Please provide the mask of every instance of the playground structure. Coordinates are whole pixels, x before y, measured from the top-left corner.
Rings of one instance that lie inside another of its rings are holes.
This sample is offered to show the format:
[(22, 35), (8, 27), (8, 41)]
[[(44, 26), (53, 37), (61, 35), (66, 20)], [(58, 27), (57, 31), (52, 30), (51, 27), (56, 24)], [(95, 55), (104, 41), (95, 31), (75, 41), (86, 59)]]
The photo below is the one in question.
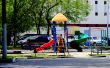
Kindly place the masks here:
[[(68, 32), (67, 25), (66, 24), (68, 20), (63, 14), (59, 13), (52, 19), (53, 27), (53, 33), (52, 31), (53, 35), (53, 38), (55, 41), (53, 48), (54, 52), (56, 52), (57, 55), (59, 52), (63, 52), (65, 56), (65, 51), (67, 50), (68, 52)], [(58, 38), (56, 36), (56, 23), (63, 23), (64, 25), (64, 40), (66, 41), (63, 41), (62, 36), (63, 35), (60, 35), (60, 39), (56, 39)], [(58, 44), (57, 46), (57, 41), (58, 40)], [(69, 55), (69, 52), (68, 53)]]
[(54, 40), (53, 39), (48, 42), (40, 46), (40, 47), (35, 49), (35, 53), (37, 53), (39, 51), (45, 50), (44, 49), (49, 47), (53, 45), (54, 44)]
[(71, 41), (69, 44), (70, 47), (74, 49), (77, 49), (79, 51), (77, 52), (82, 52), (83, 51), (81, 47), (80, 46), (81, 43), (86, 41), (88, 37), (88, 35), (83, 33), (80, 33), (80, 31), (75, 31), (75, 34), (77, 38), (74, 39), (76, 40)]
[(72, 49), (76, 49), (78, 52), (82, 52), (83, 51), (81, 46), (80, 48), (80, 44), (86, 41), (88, 37), (88, 35), (80, 32), (80, 27), (75, 25), (76, 26), (69, 26), (68, 29), (68, 33), (73, 36), (74, 36), (74, 40), (69, 41), (69, 45)]
[(65, 56), (65, 51), (66, 49), (64, 41), (62, 37), (62, 34), (60, 34), (60, 36), (58, 40), (58, 45), (56, 47), (56, 56), (58, 52), (59, 53), (64, 53)]
[[(44, 49), (53, 45), (53, 50), (54, 50), (54, 52), (56, 52), (56, 54), (60, 52), (63, 52), (65, 56), (65, 51), (66, 51), (66, 49), (68, 49), (67, 45), (68, 46), (67, 42), (69, 41), (67, 40), (68, 37), (67, 37), (68, 36), (68, 30), (67, 30), (66, 23), (69, 20), (63, 14), (59, 13), (52, 19), (52, 23), (53, 23), (53, 31), (52, 34), (53, 34), (53, 39), (49, 41), (48, 43), (46, 43), (40, 46), (39, 48), (37, 48), (34, 50), (35, 53), (37, 53), (38, 51), (44, 50)], [(60, 38), (60, 39), (57, 39), (57, 37), (56, 37), (56, 23), (64, 23), (64, 37), (66, 39), (64, 43), (63, 39)], [(58, 40), (58, 43), (57, 43), (57, 40)], [(57, 45), (57, 44), (59, 44)], [(66, 43), (65, 43), (66, 42)], [(65, 45), (66, 44), (66, 45)], [(68, 50), (67, 51), (68, 51)]]
[[(104, 40), (107, 40), (107, 43), (109, 46), (110, 44), (110, 38), (108, 38), (108, 40), (107, 39), (107, 30), (102, 30), (101, 32), (102, 36), (101, 34), (102, 38), (102, 42)], [(106, 46), (107, 46), (107, 45), (106, 44)]]
[[(53, 33), (52, 31), (53, 37), (53, 41), (55, 42), (49, 43), (50, 41), (49, 42), (42, 45), (41, 46), (41, 47), (35, 49), (36, 51), (37, 52), (43, 50), (48, 47), (52, 46), (54, 52), (56, 52), (56, 54), (60, 53), (60, 52), (64, 53), (64, 56), (66, 51), (67, 51), (69, 55), (68, 47), (69, 46), (74, 49), (77, 49), (79, 51), (77, 52), (82, 52), (82, 48), (80, 47), (80, 43), (84, 42), (85, 41), (86, 41), (88, 36), (85, 34), (81, 33), (77, 30), (79, 30), (79, 27), (77, 28), (78, 29), (73, 32), (74, 33), (70, 32), (74, 35), (75, 34), (78, 38), (70, 42), (68, 46), (68, 32), (67, 24), (66, 24), (68, 20), (63, 14), (59, 13), (52, 19), (53, 27), (53, 31), (52, 29)], [(56, 24), (59, 23), (63, 23), (64, 25), (64, 40), (63, 38), (59, 39), (57, 37), (56, 28)]]
[[(92, 32), (96, 31), (100, 31), (100, 35), (99, 39), (101, 39), (101, 46), (104, 46), (108, 43), (104, 41), (107, 39), (105, 39), (107, 36), (107, 31), (103, 28), (92, 28)], [(97, 37), (97, 39), (98, 39), (98, 38)], [(96, 43), (97, 43), (97, 42), (96, 41)]]
[[(94, 54), (94, 50), (96, 50), (96, 53), (99, 54), (99, 53), (102, 54), (102, 48), (107, 46), (108, 42), (106, 38), (107, 38), (107, 30), (106, 30), (103, 28), (93, 28), (91, 29), (92, 33), (94, 31), (100, 31), (100, 35), (102, 35), (100, 37), (101, 41), (100, 39), (101, 44), (99, 44), (96, 42), (95, 41), (92, 45), (91, 43), (91, 56), (93, 52)], [(97, 40), (98, 40), (98, 39), (97, 38)]]

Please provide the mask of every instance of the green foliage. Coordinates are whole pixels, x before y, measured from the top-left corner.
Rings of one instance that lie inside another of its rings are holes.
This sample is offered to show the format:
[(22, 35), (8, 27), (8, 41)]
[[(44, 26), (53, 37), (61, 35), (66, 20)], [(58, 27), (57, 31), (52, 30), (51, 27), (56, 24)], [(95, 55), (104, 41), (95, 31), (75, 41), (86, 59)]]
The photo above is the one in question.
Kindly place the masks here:
[[(7, 24), (8, 28), (8, 32), (10, 33), (16, 31), (16, 33), (24, 32), (28, 30), (30, 30), (30, 28), (34, 25), (33, 20), (30, 16), (30, 14), (31, 14), (29, 10), (31, 7), (32, 6), (28, 3), (31, 1), (27, 0), (16, 0), (16, 6), (14, 1), (14, 4), (12, 1), (11, 6), (10, 3), (12, 0), (9, 2), (9, 4), (7, 4), (7, 6), (9, 9), (7, 9), (8, 14), (7, 12), (8, 16), (7, 14), (7, 20), (8, 26)], [(12, 10), (10, 12), (9, 8), (10, 9)], [(14, 14), (15, 12), (16, 14), (17, 15)]]
[(2, 19), (1, 21), (2, 17), (1, 19), (2, 15), (2, 4), (0, 0), (0, 37), (2, 33)]
[[(47, 25), (53, 17), (56, 14), (60, 12), (64, 14), (68, 19), (75, 23), (79, 23), (80, 21), (84, 20), (86, 16), (88, 16), (90, 8), (88, 7), (90, 7), (88, 3), (86, 1), (88, 0), (7, 0), (6, 4), (7, 20), (7, 25), (8, 33), (11, 33), (16, 32), (16, 34), (18, 34), (32, 29), (32, 28), (36, 26), (37, 28), (37, 30), (39, 30), (41, 26), (46, 26), (47, 28)], [(1, 20), (0, 21), (0, 31), (1, 29)], [(1, 9), (0, 12), (0, 19), (1, 19), (1, 13)], [(0, 2), (0, 10), (1, 8), (1, 0)]]
[[(17, 45), (15, 49), (13, 46), (14, 45), (8, 45), (7, 48), (9, 50), (14, 49), (19, 50), (17, 49), (22, 49), (20, 45)], [(0, 45), (0, 49), (2, 49), (2, 45)]]
[(110, 46), (103, 46), (103, 48), (102, 46), (103, 50), (110, 50)]
[(61, 4), (62, 8), (62, 11), (69, 19), (70, 20), (75, 23), (80, 23), (80, 21), (84, 20), (86, 16), (88, 16), (90, 10), (90, 6), (88, 2), (87, 4), (87, 0), (64, 0), (66, 1), (62, 1), (62, 6)]
[(6, 59), (2, 59), (1, 55), (0, 57), (0, 63), (12, 63), (13, 61), (13, 57), (9, 57), (9, 55)]
[(32, 54), (32, 58), (46, 58), (50, 56), (46, 54)]

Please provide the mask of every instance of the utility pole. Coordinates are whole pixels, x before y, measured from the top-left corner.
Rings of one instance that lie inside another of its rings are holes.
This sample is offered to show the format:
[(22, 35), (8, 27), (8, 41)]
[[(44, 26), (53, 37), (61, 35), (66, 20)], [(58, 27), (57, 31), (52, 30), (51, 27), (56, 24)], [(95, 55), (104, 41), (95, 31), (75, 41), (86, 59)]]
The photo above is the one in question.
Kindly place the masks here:
[(6, 0), (2, 0), (2, 59), (6, 59), (7, 55), (7, 35), (6, 22)]
[(107, 45), (105, 46), (108, 46), (108, 38), (109, 26), (109, 0), (107, 0)]
[(17, 3), (16, 0), (14, 0), (14, 23), (13, 21), (14, 25), (14, 32), (13, 33), (14, 37), (13, 42), (14, 40), (14, 45), (13, 45), (15, 49), (16, 45), (16, 24), (14, 24), (18, 21), (16, 21), (17, 13), (16, 15), (17, 11), (16, 7)]

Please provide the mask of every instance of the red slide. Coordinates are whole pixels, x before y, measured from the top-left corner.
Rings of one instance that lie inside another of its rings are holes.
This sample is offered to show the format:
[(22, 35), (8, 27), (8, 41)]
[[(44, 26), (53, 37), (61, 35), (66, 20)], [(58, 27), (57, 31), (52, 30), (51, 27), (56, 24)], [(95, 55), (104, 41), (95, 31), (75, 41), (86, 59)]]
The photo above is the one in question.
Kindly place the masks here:
[(54, 40), (50, 40), (49, 42), (42, 45), (38, 48), (35, 49), (36, 52), (43, 50), (48, 47), (52, 46), (53, 45), (55, 41)]

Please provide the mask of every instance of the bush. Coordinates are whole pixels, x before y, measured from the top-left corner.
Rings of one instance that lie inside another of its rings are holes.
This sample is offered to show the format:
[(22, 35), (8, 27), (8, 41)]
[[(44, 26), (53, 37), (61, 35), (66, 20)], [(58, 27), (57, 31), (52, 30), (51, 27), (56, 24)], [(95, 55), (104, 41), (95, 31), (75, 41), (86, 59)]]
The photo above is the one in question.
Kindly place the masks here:
[(13, 62), (13, 57), (7, 57), (6, 59), (2, 59), (2, 57), (0, 57), (0, 63), (9, 63)]
[(104, 50), (110, 50), (110, 46), (106, 47), (106, 46), (101, 48)]
[[(15, 46), (17, 47), (15, 48), (11, 45), (7, 46), (7, 49), (21, 49), (21, 46), (19, 45)], [(2, 49), (2, 45), (0, 45), (0, 49)]]

